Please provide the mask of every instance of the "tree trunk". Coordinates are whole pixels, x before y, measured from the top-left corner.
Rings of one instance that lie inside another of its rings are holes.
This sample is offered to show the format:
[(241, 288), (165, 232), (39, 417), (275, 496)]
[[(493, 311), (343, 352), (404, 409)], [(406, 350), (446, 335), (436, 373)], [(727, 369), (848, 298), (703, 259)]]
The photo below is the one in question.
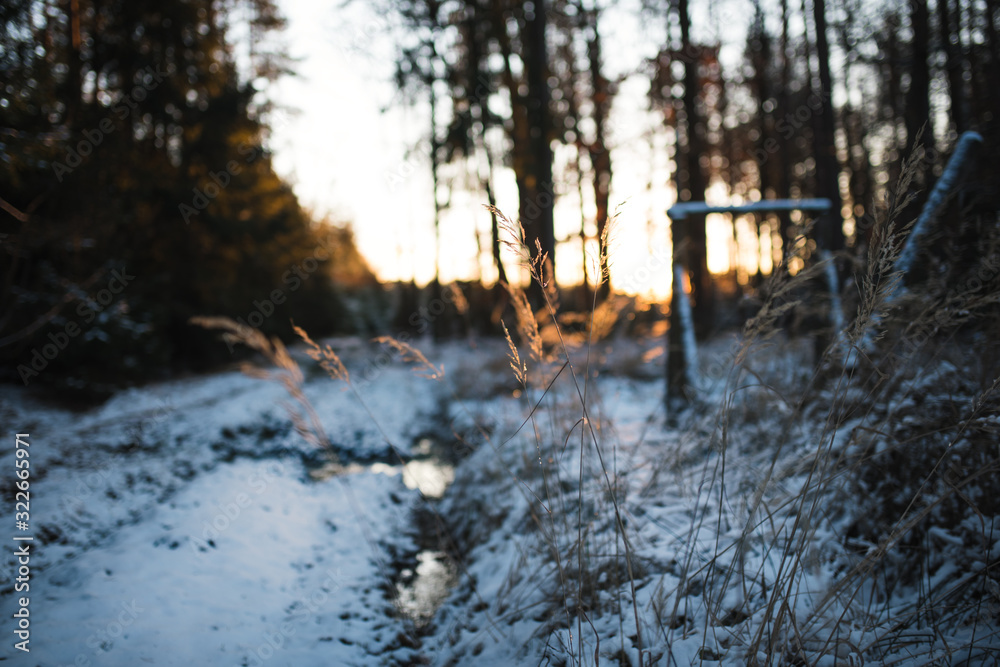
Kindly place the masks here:
[(989, 91), (985, 99), (975, 98), (980, 104), (988, 105), (987, 111), (993, 114), (994, 118), (1000, 117), (1000, 88), (995, 83), (997, 75), (1000, 70), (1000, 39), (998, 35), (997, 21), (1000, 14), (1000, 2), (996, 0), (986, 0), (983, 10), (983, 21), (986, 31), (987, 53), (986, 57), (979, 60), (988, 60), (989, 66), (980, 68), (979, 74), (984, 80), (984, 85)]
[(829, 60), (829, 49), (825, 11), (825, 0), (813, 0), (813, 10), (816, 33), (816, 46), (820, 84), (821, 107), (816, 115), (815, 137), (817, 192), (818, 197), (831, 199), (832, 207), (830, 212), (822, 216), (817, 234), (818, 243), (821, 249), (833, 252), (843, 249), (844, 245), (841, 211), (842, 205), (839, 188), (839, 163), (836, 153), (834, 111), (832, 101), (832, 79)]
[(601, 72), (602, 60), (600, 34), (598, 28), (598, 10), (594, 8), (587, 12), (592, 33), (588, 45), (588, 53), (593, 100), (593, 116), (595, 124), (595, 139), (588, 149), (593, 171), (593, 185), (596, 208), (596, 222), (600, 259), (598, 295), (602, 300), (610, 293), (608, 254), (605, 244), (605, 230), (608, 222), (610, 185), (612, 176), (610, 153), (606, 144), (606, 126), (611, 104), (611, 95), (609, 83)]
[(66, 111), (65, 117), (68, 128), (72, 131), (80, 129), (80, 118), (83, 90), (83, 80), (81, 54), (80, 50), (81, 42), (80, 9), (78, 0), (69, 0), (67, 9), (69, 36), (69, 53), (67, 59), (68, 73)]
[(908, 145), (911, 150), (915, 149), (914, 140), (926, 123), (927, 127), (922, 136), (921, 143), (925, 148), (930, 147), (933, 134), (930, 119), (929, 88), (930, 82), (927, 47), (929, 40), (929, 16), (926, 0), (912, 0), (910, 16), (912, 37), (910, 47), (911, 64), (910, 71), (911, 80), (907, 96), (907, 105), (905, 111), (905, 119)]
[[(549, 109), (548, 64), (546, 40), (546, 3), (542, 0), (533, 0), (534, 12), (526, 18), (524, 59), (527, 86), (525, 139), (528, 147), (522, 154), (524, 159), (523, 170), (518, 179), (520, 210), (520, 219), (525, 231), (526, 239), (533, 253), (538, 246), (552, 264), (554, 281), (555, 257), (555, 244), (553, 214), (554, 192), (552, 173), (552, 152), (549, 140), (551, 125)], [(532, 291), (537, 303), (541, 303), (541, 287), (533, 284)]]
[[(842, 109), (842, 125), (847, 146), (847, 167), (849, 174), (848, 189), (852, 214), (856, 222), (863, 217), (863, 211), (872, 199), (872, 170), (870, 154), (865, 144), (867, 130), (865, 122), (865, 106), (855, 109), (848, 98)], [(856, 26), (854, 13), (849, 13), (846, 20), (840, 23), (838, 27), (841, 48), (846, 57), (844, 69), (844, 85), (849, 91), (854, 81), (852, 65), (853, 44), (851, 35)], [(853, 243), (857, 243), (858, 228), (855, 224)]]
[[(486, 174), (479, 173), (480, 180), (485, 190), (490, 208), (496, 208), (496, 201), (493, 187), (494, 179), (493, 157), (486, 139), (487, 134), (491, 126), (493, 118), (489, 110), (487, 93), (479, 94), (475, 88), (470, 102), (478, 109), (483, 131), (477, 136), (473, 135), (473, 141), (486, 162)], [(479, 82), (488, 79), (480, 40), (472, 39), (470, 45), (468, 78), (477, 87)], [(508, 282), (502, 261), (497, 214), (491, 210), (491, 255), (497, 274), (497, 287)], [(477, 24), (481, 21), (480, 6), (476, 2), (473, 13), (469, 16), (466, 28), (470, 35), (478, 35)], [(498, 293), (506, 294), (506, 290), (499, 288)]]
[[(886, 83), (882, 113), (880, 119), (886, 121), (892, 129), (890, 139), (891, 145), (897, 153), (905, 150), (906, 146), (900, 137), (900, 119), (905, 118), (905, 104), (901, 104), (904, 95), (900, 85), (901, 75), (901, 49), (898, 37), (901, 22), (898, 14), (890, 13), (885, 18), (884, 31), (884, 49), (882, 78)], [(900, 175), (900, 160), (894, 159), (889, 162), (887, 171), (889, 185), (897, 183)], [(873, 227), (869, 226), (865, 233), (870, 237)], [(882, 192), (886, 189), (883, 185)]]
[(433, 66), (432, 62), (430, 78), (428, 84), (430, 99), (430, 156), (432, 183), (434, 240), (435, 240), (434, 271), (433, 284), (438, 287), (440, 280), (440, 268), (441, 254), (440, 229), (441, 207), (438, 194), (440, 170), (438, 151), (439, 145), (436, 128), (436, 119), (437, 99), (434, 87)]
[[(789, 54), (790, 45), (789, 34), (789, 15), (788, 0), (781, 0), (781, 35), (780, 40), (781, 62), (781, 83), (778, 95), (777, 109), (787, 110), (791, 108), (790, 99), (791, 71), (792, 59)], [(788, 198), (791, 192), (792, 172), (792, 161), (788, 159), (789, 151), (784, 151), (779, 157), (777, 170), (778, 176), (776, 187), (776, 195), (780, 198)], [(779, 220), (779, 233), (781, 240), (781, 252), (782, 262), (787, 261), (791, 240), (791, 232), (792, 224), (790, 214), (783, 212), (778, 214)]]
[[(497, 283), (507, 283), (508, 281), (502, 261), (501, 252), (498, 221), (496, 213), (491, 210), (491, 233), (492, 255), (494, 264), (497, 271)], [(490, 206), (496, 208), (496, 202), (491, 183), (492, 179), (492, 165), (490, 168), (490, 175), (485, 184), (488, 201)]]
[[(767, 69), (773, 58), (771, 42), (765, 28), (763, 14), (758, 3), (749, 43), (751, 64), (753, 69), (752, 88), (756, 96), (757, 116), (759, 136), (757, 141), (759, 182), (761, 198), (766, 199), (775, 197), (775, 187), (772, 175), (775, 169), (775, 163), (781, 160), (770, 160), (767, 148), (772, 137), (771, 119), (766, 104), (772, 97), (769, 73)], [(758, 253), (756, 269), (751, 280), (751, 285), (756, 288), (762, 281), (761, 258)], [(761, 216), (754, 216), (759, 249), (761, 222)]]
[(946, 56), (946, 66), (950, 104), (950, 113), (951, 121), (956, 131), (960, 134), (967, 129), (966, 99), (964, 90), (961, 36), (959, 11), (957, 6), (952, 10), (949, 0), (938, 0), (938, 11), (939, 37)]
[[(680, 201), (704, 200), (706, 185), (700, 163), (701, 156), (705, 153), (698, 107), (699, 81), (699, 59), (690, 37), (690, 19), (687, 0), (678, 0), (677, 4), (684, 61), (684, 89), (683, 106), (685, 114), (685, 126), (686, 144), (683, 157), (683, 169), (686, 173), (686, 188), (678, 188)], [(700, 339), (707, 337), (713, 328), (714, 311), (713, 285), (707, 265), (707, 236), (704, 216), (689, 216), (682, 226), (681, 237), (687, 240), (688, 247), (686, 269), (690, 272), (695, 329)]]

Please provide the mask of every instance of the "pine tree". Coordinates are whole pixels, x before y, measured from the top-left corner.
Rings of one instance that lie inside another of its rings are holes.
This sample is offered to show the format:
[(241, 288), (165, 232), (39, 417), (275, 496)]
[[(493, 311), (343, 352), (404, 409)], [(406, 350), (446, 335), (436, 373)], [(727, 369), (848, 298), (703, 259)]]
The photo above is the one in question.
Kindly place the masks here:
[[(88, 329), (35, 379), (77, 386), (140, 376), (178, 364), (202, 363), (219, 357), (220, 345), (186, 323), (193, 314), (247, 315), (276, 290), (287, 290), (287, 313), (298, 304), (328, 302), (328, 316), (314, 319), (331, 327), (338, 308), (324, 268), (294, 291), (281, 278), (319, 246), (311, 223), (290, 189), (275, 175), (266, 146), (267, 118), (277, 113), (251, 81), (272, 80), (288, 70), (283, 53), (262, 49), (266, 36), (283, 25), (271, 0), (255, 0), (236, 13), (208, 0), (151, 2), (76, 0), (70, 3), (24, 2), (6, 5), (0, 75), (11, 86), (0, 94), (0, 120), (7, 159), (0, 170), (0, 187), (21, 217), (2, 220), (15, 261), (1, 295), (6, 316), (0, 324), (0, 355), (15, 368), (53, 333), (72, 323)], [(253, 43), (248, 72), (239, 73), (230, 31), (236, 20), (245, 21)], [(110, 304), (96, 304), (94, 296), (116, 270), (136, 277)], [(288, 330), (287, 317), (261, 317), (264, 330)]]

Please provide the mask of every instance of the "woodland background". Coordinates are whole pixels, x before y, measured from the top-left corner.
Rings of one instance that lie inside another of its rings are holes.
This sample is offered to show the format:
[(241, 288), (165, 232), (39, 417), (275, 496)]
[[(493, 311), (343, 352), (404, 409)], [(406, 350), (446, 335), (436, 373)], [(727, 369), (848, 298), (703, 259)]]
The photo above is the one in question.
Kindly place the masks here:
[[(268, 129), (283, 109), (268, 85), (295, 70), (281, 41), (281, 5), (270, 0), (133, 2), (96, 0), (13, 0), (0, 7), (0, 257), (0, 352), (6, 380), (93, 392), (179, 370), (198, 370), (229, 360), (232, 354), (187, 320), (205, 314), (236, 316), (270, 334), (291, 336), (290, 319), (317, 335), (411, 330), (411, 314), (441, 292), (440, 284), (381, 286), (357, 249), (346, 221), (315, 219), (273, 169)], [(835, 209), (804, 236), (798, 216), (764, 216), (754, 221), (763, 257), (756, 269), (717, 276), (708, 270), (704, 220), (692, 219), (674, 234), (684, 240), (697, 332), (704, 339), (724, 326), (738, 296), (754, 294), (763, 276), (791, 247), (805, 245), (804, 263), (820, 248), (837, 254), (840, 276), (849, 281), (869, 244), (875, 208), (907, 193), (894, 192), (903, 156), (917, 153), (922, 167), (905, 217), (914, 218), (961, 131), (978, 130), (986, 146), (966, 175), (913, 281), (964, 264), (997, 221), (997, 123), (1000, 8), (995, 0), (720, 2), (703, 11), (718, 42), (693, 39), (694, 11), (687, 0), (644, 1), (633, 8), (647, 21), (664, 25), (665, 40), (657, 57), (637, 63), (628, 76), (648, 79), (648, 103), (667, 129), (671, 184), (679, 201), (702, 200), (710, 188), (721, 188), (731, 200), (814, 196), (831, 198)], [(429, 105), (428, 164), (434, 183), (435, 221), (459, 188), (481, 193), (482, 203), (493, 203), (497, 170), (513, 170), (519, 195), (519, 217), (528, 238), (552, 258), (557, 243), (580, 243), (585, 285), (562, 287), (565, 306), (587, 308), (593, 290), (608, 296), (585, 252), (600, 243), (613, 206), (608, 196), (614, 173), (608, 127), (622, 77), (606, 73), (605, 3), (589, 0), (401, 0), (377, 5), (396, 29), (398, 104)], [(505, 293), (491, 282), (459, 285), (472, 310), (435, 320), (432, 332), (440, 337), (470, 328), (497, 333)], [(555, 238), (552, 199), (586, 190), (597, 215), (581, 210), (579, 238)], [(728, 25), (747, 26), (739, 67), (723, 67), (719, 57)], [(490, 247), (500, 281), (506, 280), (495, 219)], [(114, 272), (135, 277), (122, 287)], [(266, 303), (277, 290), (284, 304)]]

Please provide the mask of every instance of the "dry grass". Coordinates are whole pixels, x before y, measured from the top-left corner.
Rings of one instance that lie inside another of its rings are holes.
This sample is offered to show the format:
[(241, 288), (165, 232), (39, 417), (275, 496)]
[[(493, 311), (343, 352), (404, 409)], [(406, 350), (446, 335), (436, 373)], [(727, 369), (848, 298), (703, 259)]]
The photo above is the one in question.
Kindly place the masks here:
[[(383, 587), (388, 591), (399, 616), (406, 617), (390, 568), (385, 561), (384, 550), (371, 535), (362, 500), (356, 496), (333, 447), (314, 408), (303, 390), (304, 376), (301, 369), (278, 338), (269, 339), (257, 330), (242, 325), (229, 318), (219, 317), (193, 317), (191, 323), (208, 329), (221, 330), (230, 343), (240, 343), (261, 354), (273, 368), (269, 370), (247, 363), (242, 366), (243, 372), (254, 378), (277, 381), (285, 388), (294, 403), (282, 403), (298, 433), (310, 444), (322, 448), (329, 458), (329, 464), (322, 469), (322, 478), (335, 477), (343, 487), (381, 574)], [(391, 439), (351, 378), (349, 371), (337, 353), (329, 346), (320, 346), (302, 329), (295, 325), (294, 330), (306, 346), (306, 352), (331, 378), (345, 384), (377, 428), (400, 465), (406, 465), (408, 458), (402, 448)], [(386, 346), (399, 355), (404, 363), (410, 364), (419, 376), (440, 381), (444, 376), (444, 368), (431, 363), (422, 352), (405, 342), (391, 337), (380, 337), (373, 341)], [(436, 516), (436, 511), (418, 488), (421, 500)], [(418, 630), (410, 623), (409, 633), (413, 636), (406, 641), (413, 643)], [(444, 520), (438, 514), (438, 524), (444, 526)]]
[[(605, 464), (600, 424), (591, 417), (597, 396), (580, 392), (577, 413), (556, 401), (550, 402), (546, 433), (559, 423), (564, 453), (573, 433), (582, 437), (575, 480), (563, 466), (541, 466), (535, 527), (547, 549), (552, 570), (532, 572), (531, 585), (544, 586), (553, 598), (549, 618), (537, 631), (574, 664), (598, 664), (601, 656), (627, 664), (672, 664), (673, 649), (693, 636), (701, 637), (700, 659), (752, 665), (985, 664), (1000, 658), (997, 628), (1000, 617), (1000, 509), (993, 490), (999, 488), (1000, 363), (984, 373), (976, 349), (957, 349), (951, 337), (963, 326), (979, 344), (996, 321), (1000, 258), (997, 227), (982, 233), (977, 274), (991, 277), (955, 290), (954, 279), (933, 279), (901, 296), (895, 265), (911, 223), (903, 219), (920, 156), (905, 163), (895, 197), (879, 215), (858, 282), (858, 313), (816, 361), (813, 373), (789, 373), (788, 344), (778, 326), (826, 266), (799, 256), (803, 269), (793, 276), (781, 268), (773, 273), (758, 314), (747, 321), (723, 371), (690, 413), (676, 451), (661, 454), (642, 488), (634, 489)], [(686, 527), (664, 535), (675, 539), (680, 552), (666, 570), (642, 566), (645, 554), (620, 519), (635, 512), (635, 498), (656, 499), (672, 486), (690, 493), (682, 502), (690, 511)], [(596, 620), (617, 613), (626, 655), (602, 653)], [(615, 520), (614, 531), (596, 530), (602, 496)], [(512, 570), (507, 593), (523, 588), (524, 558)], [(656, 586), (648, 608), (636, 603), (637, 587)], [(555, 342), (567, 340), (551, 307), (547, 307)], [(507, 336), (519, 381), (526, 377), (516, 346)], [(541, 316), (521, 308), (518, 320), (535, 324)], [(605, 494), (595, 495), (590, 475), (604, 480)], [(534, 267), (539, 262), (522, 244), (517, 250)], [(545, 457), (553, 444), (538, 440), (535, 450)], [(635, 634), (626, 633), (624, 618), (634, 620)], [(942, 351), (951, 352), (950, 365), (942, 365)], [(520, 337), (533, 346), (534, 330)], [(618, 605), (620, 590), (632, 604)], [(966, 267), (953, 263), (952, 276)], [(960, 380), (978, 374), (978, 383)]]
[[(218, 317), (196, 317), (191, 319), (191, 323), (207, 329), (220, 330), (229, 344), (242, 344), (262, 355), (273, 366), (273, 370), (265, 370), (251, 364), (243, 364), (242, 369), (247, 375), (260, 379), (277, 381), (283, 386), (294, 403), (283, 404), (296, 430), (308, 443), (325, 451), (333, 463), (337, 464), (337, 457), (315, 410), (303, 391), (304, 377), (299, 365), (292, 359), (283, 343), (277, 337), (269, 339), (258, 330), (240, 324), (230, 318)], [(300, 329), (296, 327), (297, 331), (311, 347), (310, 354), (316, 354), (315, 359), (323, 359), (324, 368), (334, 376), (349, 382), (347, 372), (337, 355), (329, 348), (323, 351)]]
[[(688, 531), (693, 537), (714, 524), (715, 548), (688, 547), (676, 588), (660, 592), (661, 632), (668, 645), (690, 631), (676, 621), (690, 605), (690, 585), (697, 581), (707, 613), (700, 631), (735, 662), (764, 665), (885, 663), (952, 664), (960, 656), (997, 655), (997, 618), (981, 613), (980, 592), (996, 588), (995, 519), (1000, 511), (987, 488), (1000, 488), (1000, 464), (995, 447), (995, 430), (969, 444), (969, 432), (999, 418), (996, 374), (985, 388), (956, 387), (946, 410), (901, 412), (936, 386), (942, 367), (933, 343), (948, 345), (942, 333), (971, 318), (922, 291), (893, 304), (901, 279), (893, 270), (909, 225), (899, 221), (918, 162), (909, 160), (897, 188), (902, 194), (879, 216), (862, 276), (857, 316), (825, 352), (819, 368), (842, 362), (833, 378), (817, 371), (806, 382), (791, 383), (755, 363), (761, 344), (776, 335), (781, 315), (796, 304), (787, 298), (809, 270), (790, 279), (778, 270), (760, 311), (743, 329), (743, 344), (735, 349), (717, 414), (689, 427), (689, 440), (711, 438), (711, 451), (698, 478), (696, 505), (706, 507), (691, 518)], [(998, 295), (991, 293), (951, 297), (982, 312)], [(944, 564), (930, 542), (948, 543), (963, 562)], [(976, 353), (968, 349), (952, 372), (958, 376), (976, 365)], [(841, 353), (845, 341), (868, 365)], [(768, 446), (761, 445), (761, 423), (770, 426)], [(735, 538), (723, 537), (734, 524), (741, 527)], [(914, 331), (922, 333), (920, 345), (909, 344)], [(976, 465), (954, 465), (968, 456)]]
[[(1000, 290), (1000, 231), (984, 226), (973, 271), (956, 262), (902, 296), (895, 264), (911, 223), (900, 218), (910, 201), (919, 155), (905, 162), (895, 198), (880, 212), (857, 279), (857, 313), (806, 370), (789, 361), (796, 354), (780, 326), (826, 268), (804, 256), (804, 242), (788, 259), (805, 268), (792, 275), (782, 266), (768, 279), (758, 313), (747, 321), (724, 361), (711, 364), (699, 398), (676, 430), (660, 429), (665, 443), (651, 455), (640, 439), (621, 447), (601, 413), (601, 397), (592, 385), (589, 352), (582, 362), (572, 349), (610, 336), (621, 310), (614, 299), (594, 306), (582, 336), (568, 332), (551, 275), (551, 263), (538, 246), (528, 247), (522, 227), (494, 209), (506, 244), (541, 288), (537, 313), (523, 288), (506, 285), (517, 322), (503, 323), (509, 366), (518, 386), (526, 417), (502, 442), (482, 426), (481, 437), (526, 508), (524, 517), (507, 517), (508, 500), (477, 499), (461, 522), (472, 543), (489, 539), (490, 522), (520, 521), (514, 560), (495, 599), (479, 600), (493, 628), (534, 619), (543, 660), (583, 665), (612, 661), (625, 665), (676, 664), (693, 637), (700, 641), (695, 660), (753, 665), (976, 664), (998, 659), (1000, 611), (1000, 456), (1000, 345), (985, 357), (974, 348), (995, 331)], [(288, 388), (296, 427), (322, 446), (325, 441), (301, 389), (302, 377), (282, 345), (216, 317), (198, 323), (222, 330), (265, 355), (278, 370), (263, 374)], [(332, 376), (352, 386), (349, 374), (336, 354), (298, 331), (313, 358)], [(438, 379), (444, 373), (415, 348), (392, 339), (379, 339), (425, 376)], [(664, 520), (646, 505), (676, 501), (678, 512)]]
[[(584, 660), (584, 624), (591, 628), (599, 650), (600, 640), (589, 617), (606, 606), (598, 592), (613, 584), (631, 588), (631, 612), (635, 625), (635, 655), (640, 666), (647, 662), (643, 647), (641, 615), (635, 595), (637, 562), (634, 558), (621, 505), (624, 495), (615, 471), (609, 467), (598, 420), (591, 414), (593, 399), (589, 394), (589, 354), (584, 368), (577, 368), (571, 353), (571, 344), (561, 326), (558, 310), (559, 301), (552, 276), (552, 263), (537, 244), (533, 250), (526, 242), (523, 228), (495, 208), (490, 208), (508, 237), (503, 240), (540, 287), (543, 300), (542, 311), (536, 314), (523, 290), (507, 285), (517, 320), (518, 335), (532, 362), (542, 369), (537, 386), (539, 399), (532, 405), (528, 417), (535, 440), (534, 457), (522, 460), (523, 470), (538, 470), (539, 489), (528, 489), (532, 509), (531, 520), (553, 565), (552, 578), (535, 584), (552, 587), (549, 621), (537, 629), (541, 637), (560, 627), (569, 630), (569, 642), (561, 648), (580, 661)], [(547, 428), (561, 443), (543, 438), (543, 427), (535, 415), (563, 370), (569, 370), (568, 388), (573, 400), (568, 403), (553, 399), (548, 403)], [(607, 503), (614, 530), (595, 545), (588, 527), (597, 508), (592, 505), (595, 495)], [(589, 346), (595, 333), (610, 331), (617, 319), (613, 304), (599, 309), (595, 305), (587, 332)], [(526, 391), (531, 383), (527, 363), (504, 325), (511, 367)], [(567, 447), (575, 433), (579, 438), (575, 479), (566, 475)], [(538, 320), (544, 319), (554, 333), (551, 353), (545, 350)], [(610, 223), (605, 227), (602, 248), (606, 250), (614, 225)], [(591, 488), (591, 474), (601, 481), (603, 492)], [(519, 567), (510, 570), (509, 578), (516, 578)], [(594, 264), (607, 265), (602, 256)], [(608, 564), (615, 575), (608, 579)], [(622, 611), (615, 596), (616, 610)]]

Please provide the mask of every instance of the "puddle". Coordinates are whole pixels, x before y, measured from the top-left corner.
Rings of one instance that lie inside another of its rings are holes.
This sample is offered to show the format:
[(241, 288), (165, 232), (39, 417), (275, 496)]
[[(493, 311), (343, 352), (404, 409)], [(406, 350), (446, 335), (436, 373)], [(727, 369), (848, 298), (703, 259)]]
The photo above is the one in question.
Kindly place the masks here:
[(402, 480), (407, 488), (419, 490), (427, 498), (438, 499), (442, 497), (447, 488), (454, 479), (454, 465), (448, 461), (434, 453), (435, 445), (427, 438), (423, 438), (411, 449), (414, 458), (402, 465), (392, 465), (379, 462), (372, 464), (367, 468), (373, 472), (390, 475), (402, 474)]
[[(419, 631), (427, 627), (458, 581), (458, 573), (442, 541), (439, 520), (430, 504), (418, 503), (413, 512), (413, 540), (418, 550), (408, 553), (394, 565), (395, 573), (392, 578), (399, 612), (412, 621)], [(442, 497), (455, 476), (455, 466), (440, 446), (429, 438), (420, 438), (411, 448), (412, 459), (403, 465), (378, 462), (366, 464), (354, 462), (343, 465), (329, 463), (309, 471), (314, 480), (324, 480), (339, 474), (349, 474), (365, 471), (393, 476), (400, 475), (407, 488), (419, 490), (423, 497), (432, 503)]]
[(401, 474), (403, 482), (407, 488), (419, 490), (425, 498), (440, 499), (454, 478), (454, 465), (434, 452), (435, 447), (429, 439), (423, 437), (412, 449), (414, 458), (402, 465), (377, 462), (369, 464), (353, 463), (343, 464), (328, 462), (309, 470), (310, 477), (317, 481), (324, 481), (337, 475), (357, 473), (366, 471), (393, 476)]
[(385, 466), (379, 471), (374, 464), (371, 470), (391, 474), (402, 474), (402, 480), (408, 488), (418, 490), (429, 503), (420, 503), (413, 511), (414, 541), (419, 549), (399, 570), (395, 581), (398, 609), (402, 614), (413, 622), (418, 631), (426, 628), (458, 582), (458, 572), (443, 542), (438, 518), (433, 508), (433, 502), (442, 497), (455, 476), (454, 465), (437, 444), (428, 438), (420, 438), (411, 449), (414, 458), (402, 466)]
[(403, 481), (408, 488), (420, 490), (425, 496), (433, 498), (441, 498), (448, 487), (454, 479), (454, 467), (449, 464), (443, 464), (439, 461), (425, 460), (416, 460), (408, 463), (403, 470)]
[(447, 554), (442, 551), (426, 549), (417, 554), (417, 564), (415, 570), (407, 568), (400, 571), (400, 579), (397, 585), (398, 602), (400, 611), (413, 621), (418, 628), (424, 628), (432, 619), (458, 581), (457, 573)]
[(398, 475), (402, 472), (402, 480), (407, 488), (419, 490), (426, 498), (437, 499), (441, 498), (448, 486), (454, 480), (454, 469), (452, 465), (431, 459), (425, 460), (413, 460), (402, 466), (395, 466), (382, 463), (374, 463), (366, 468), (372, 472), (389, 475)]

